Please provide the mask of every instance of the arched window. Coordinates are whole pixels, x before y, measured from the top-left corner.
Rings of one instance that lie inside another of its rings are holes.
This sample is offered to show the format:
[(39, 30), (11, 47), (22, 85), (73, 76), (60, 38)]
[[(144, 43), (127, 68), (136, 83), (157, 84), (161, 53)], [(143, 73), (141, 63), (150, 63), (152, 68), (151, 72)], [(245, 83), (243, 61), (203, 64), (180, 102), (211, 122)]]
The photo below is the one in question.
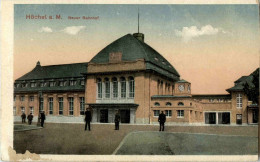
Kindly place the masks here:
[(172, 106), (172, 105), (169, 101), (168, 103), (167, 101), (166, 106)]
[(98, 98), (102, 98), (102, 80), (99, 78), (98, 77), (97, 82), (98, 96)]
[(121, 77), (120, 79), (121, 89), (121, 98), (126, 98), (126, 81), (125, 77)]
[(154, 106), (160, 106), (160, 103), (156, 102), (155, 101)]
[(184, 103), (183, 102), (179, 102), (178, 105), (179, 106), (184, 106)]
[(105, 98), (110, 98), (110, 82), (108, 78), (105, 78)]
[(134, 78), (130, 76), (129, 79), (129, 96), (130, 98), (134, 98), (135, 88), (135, 83)]
[(112, 78), (113, 92), (113, 98), (117, 98), (118, 96), (118, 83), (117, 78), (113, 77), (115, 78)]

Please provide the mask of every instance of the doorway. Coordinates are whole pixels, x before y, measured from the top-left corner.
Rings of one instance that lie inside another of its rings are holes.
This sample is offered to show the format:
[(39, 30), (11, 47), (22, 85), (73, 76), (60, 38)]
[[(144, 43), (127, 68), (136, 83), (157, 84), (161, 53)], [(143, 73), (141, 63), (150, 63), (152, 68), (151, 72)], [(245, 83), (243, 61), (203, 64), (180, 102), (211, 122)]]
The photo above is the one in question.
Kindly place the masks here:
[(252, 115), (253, 113), (252, 118), (253, 116), (252, 122), (254, 123), (258, 123), (258, 110), (252, 110)]
[(121, 123), (130, 123), (130, 110), (121, 109), (120, 112), (121, 119)]
[(108, 109), (101, 109), (100, 112), (100, 123), (108, 123)]

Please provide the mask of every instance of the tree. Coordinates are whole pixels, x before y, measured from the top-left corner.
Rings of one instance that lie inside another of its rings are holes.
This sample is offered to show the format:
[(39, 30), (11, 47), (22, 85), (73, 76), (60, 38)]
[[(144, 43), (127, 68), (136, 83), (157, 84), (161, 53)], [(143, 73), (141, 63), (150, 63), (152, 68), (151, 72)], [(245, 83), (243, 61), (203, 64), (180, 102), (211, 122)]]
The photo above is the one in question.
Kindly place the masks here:
[(249, 100), (250, 100), (254, 103), (260, 104), (259, 103), (259, 68), (256, 70), (251, 74), (249, 74), (253, 77), (252, 82), (253, 86), (252, 84), (251, 87), (247, 81), (244, 85), (244, 88), (243, 89), (246, 94), (247, 95)]

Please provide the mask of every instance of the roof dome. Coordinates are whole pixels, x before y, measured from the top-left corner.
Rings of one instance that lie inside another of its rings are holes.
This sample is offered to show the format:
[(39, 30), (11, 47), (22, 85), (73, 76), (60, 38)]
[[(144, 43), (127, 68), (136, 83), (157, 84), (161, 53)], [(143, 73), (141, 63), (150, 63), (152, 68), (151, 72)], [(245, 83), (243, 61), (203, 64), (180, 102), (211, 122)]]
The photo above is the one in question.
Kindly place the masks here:
[(118, 52), (122, 53), (122, 61), (135, 61), (138, 59), (144, 59), (146, 62), (146, 69), (156, 70), (154, 69), (157, 68), (157, 71), (167, 71), (167, 73), (173, 74), (175, 78), (179, 78), (179, 74), (171, 64), (161, 55), (155, 50), (151, 47), (142, 41), (136, 38), (131, 34), (128, 34), (116, 40), (110, 44), (100, 51), (97, 55), (92, 58), (90, 62), (95, 63), (109, 63), (109, 57), (110, 53)]

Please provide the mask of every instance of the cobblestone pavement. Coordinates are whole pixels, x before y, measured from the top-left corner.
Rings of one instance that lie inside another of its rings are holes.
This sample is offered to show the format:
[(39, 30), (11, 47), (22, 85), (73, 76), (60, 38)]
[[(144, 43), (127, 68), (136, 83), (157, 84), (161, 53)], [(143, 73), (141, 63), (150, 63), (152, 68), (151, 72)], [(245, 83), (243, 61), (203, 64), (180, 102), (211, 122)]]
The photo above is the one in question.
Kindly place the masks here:
[[(114, 124), (92, 124), (92, 131), (84, 131), (84, 124), (66, 124), (50, 123), (46, 123), (44, 128), (35, 130), (19, 132), (14, 132), (14, 149), (19, 153), (23, 153), (27, 150), (33, 153), (44, 154), (69, 154), (104, 155), (108, 155), (112, 154), (126, 135), (131, 132), (136, 131), (158, 131), (159, 127), (156, 125), (120, 125), (120, 131), (114, 130)], [(233, 135), (240, 135), (244, 136), (257, 137), (258, 130), (257, 126), (167, 126), (165, 132), (177, 132), (200, 133), (214, 134)]]

